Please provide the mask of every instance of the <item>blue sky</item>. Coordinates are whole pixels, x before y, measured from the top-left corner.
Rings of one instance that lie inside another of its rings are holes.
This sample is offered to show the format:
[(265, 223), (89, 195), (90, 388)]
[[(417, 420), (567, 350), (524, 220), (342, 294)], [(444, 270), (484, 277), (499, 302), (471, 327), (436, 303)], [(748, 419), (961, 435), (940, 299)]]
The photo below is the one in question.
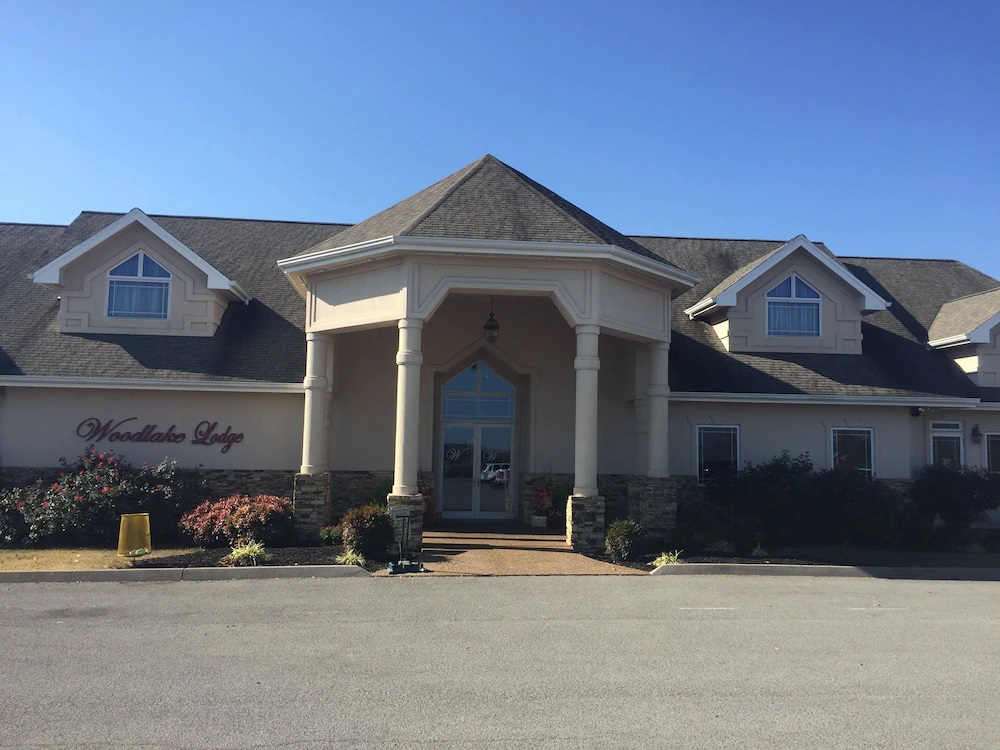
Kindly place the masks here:
[(884, 2), (504, 2), (61, 2), (0, 0), (0, 221), (65, 223), (85, 209), (323, 221), (358, 221), (490, 152), (627, 234), (784, 239), (801, 233), (829, 244), (837, 254), (957, 258), (1000, 278), (1000, 4), (991, 0)]

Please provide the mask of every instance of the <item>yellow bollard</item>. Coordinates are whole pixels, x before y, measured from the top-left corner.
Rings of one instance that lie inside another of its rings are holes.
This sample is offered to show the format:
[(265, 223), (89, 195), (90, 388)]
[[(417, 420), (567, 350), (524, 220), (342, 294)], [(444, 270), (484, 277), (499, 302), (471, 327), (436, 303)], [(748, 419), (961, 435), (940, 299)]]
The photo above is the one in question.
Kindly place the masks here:
[(134, 513), (132, 514), (122, 514), (121, 519), (117, 556), (125, 556), (129, 553), (143, 547), (147, 552), (151, 551), (151, 545), (149, 513)]

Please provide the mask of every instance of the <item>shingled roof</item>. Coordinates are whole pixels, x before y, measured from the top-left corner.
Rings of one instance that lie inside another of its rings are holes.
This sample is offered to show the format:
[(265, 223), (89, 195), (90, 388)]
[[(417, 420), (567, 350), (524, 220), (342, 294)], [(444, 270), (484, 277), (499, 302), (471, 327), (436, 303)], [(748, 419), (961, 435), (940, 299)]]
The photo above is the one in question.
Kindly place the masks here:
[(931, 342), (948, 340), (960, 337), (970, 338), (981, 327), (1000, 315), (1000, 287), (946, 302), (936, 316), (929, 330), (928, 335)]
[(775, 251), (783, 241), (730, 240), (650, 237), (633, 238), (703, 279), (699, 284), (676, 299), (673, 307), (670, 384), (675, 391), (884, 397), (979, 397), (979, 390), (944, 353), (927, 351), (927, 331), (941, 305), (958, 295), (997, 286), (997, 281), (957, 261), (839, 257), (843, 266), (892, 305), (888, 310), (867, 315), (862, 324), (863, 354), (857, 355), (797, 353), (740, 354), (727, 351), (709, 323), (690, 319), (682, 311), (704, 297), (709, 289), (738, 269)]
[(331, 250), (390, 236), (435, 237), (468, 239), (613, 245), (649, 259), (671, 265), (667, 260), (605, 224), (552, 191), (491, 155), (486, 156), (396, 204), (308, 249), (304, 254)]
[[(337, 233), (351, 231), (350, 225), (163, 216), (152, 216), (154, 220), (253, 296), (251, 304), (231, 303), (214, 337), (59, 334), (57, 320), (58, 302), (52, 292), (29, 280), (27, 275), (119, 218), (122, 214), (84, 212), (69, 227), (0, 223), (0, 375), (41, 375), (286, 382), (301, 382), (305, 363), (304, 303), (275, 264), (278, 258), (293, 256)], [(918, 406), (920, 396), (939, 396), (1000, 398), (1000, 394), (976, 388), (942, 351), (927, 351), (928, 332), (945, 303), (997, 289), (998, 281), (958, 261), (839, 257), (841, 264), (891, 304), (890, 309), (866, 316), (862, 325), (864, 354), (747, 354), (726, 352), (710, 324), (690, 319), (682, 312), (733, 272), (779, 248), (783, 241), (700, 239), (637, 236), (626, 239), (670, 263), (700, 276), (702, 281), (674, 302), (670, 384), (675, 391), (743, 393), (913, 397)]]
[(59, 303), (54, 293), (29, 280), (28, 275), (121, 217), (121, 213), (84, 212), (67, 227), (0, 223), (0, 375), (21, 375), (299, 382), (304, 374), (304, 305), (276, 265), (275, 259), (296, 253), (348, 225), (168, 216), (150, 217), (227, 276), (238, 281), (253, 299), (249, 304), (230, 304), (214, 337), (145, 336), (113, 334), (59, 333), (57, 317)]

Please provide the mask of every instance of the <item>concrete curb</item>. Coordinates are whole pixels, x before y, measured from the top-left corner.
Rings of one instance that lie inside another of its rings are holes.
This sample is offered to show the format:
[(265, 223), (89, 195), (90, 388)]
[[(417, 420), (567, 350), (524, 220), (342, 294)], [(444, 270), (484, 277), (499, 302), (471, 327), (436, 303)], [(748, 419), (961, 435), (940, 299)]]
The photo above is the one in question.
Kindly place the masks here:
[(757, 576), (859, 577), (922, 580), (1000, 581), (1000, 568), (924, 567), (889, 567), (867, 566), (771, 564), (723, 563), (682, 563), (658, 566), (650, 575), (732, 575)]
[(264, 566), (237, 568), (213, 567), (169, 568), (137, 568), (69, 571), (20, 571), (0, 572), (0, 583), (118, 582), (191, 581), (270, 579), (370, 577), (370, 573), (360, 567), (351, 565), (304, 565), (300, 566)]

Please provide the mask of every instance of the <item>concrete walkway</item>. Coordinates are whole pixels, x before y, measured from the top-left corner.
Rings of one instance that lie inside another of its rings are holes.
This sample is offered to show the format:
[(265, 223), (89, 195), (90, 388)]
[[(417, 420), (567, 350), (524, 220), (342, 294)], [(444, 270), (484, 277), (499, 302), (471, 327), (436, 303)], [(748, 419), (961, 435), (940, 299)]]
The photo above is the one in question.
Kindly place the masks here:
[(421, 561), (433, 575), (627, 575), (643, 575), (649, 572), (598, 561), (575, 552), (565, 543), (565, 535), (554, 533), (550, 530), (525, 527), (498, 526), (495, 530), (482, 527), (474, 529), (454, 528), (443, 530), (429, 530), (424, 532)]

